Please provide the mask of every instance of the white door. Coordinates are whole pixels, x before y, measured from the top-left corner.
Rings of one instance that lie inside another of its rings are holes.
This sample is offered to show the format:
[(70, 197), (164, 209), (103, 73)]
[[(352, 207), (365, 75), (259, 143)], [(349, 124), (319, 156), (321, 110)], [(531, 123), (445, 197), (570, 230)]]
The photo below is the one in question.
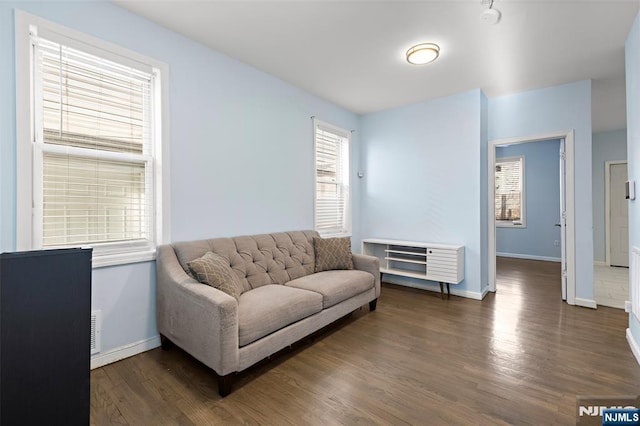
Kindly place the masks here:
[(629, 267), (628, 236), (628, 210), (627, 201), (625, 197), (625, 183), (628, 178), (627, 167), (626, 163), (610, 164), (609, 194), (610, 200), (609, 206), (610, 210), (610, 265)]
[(559, 223), (560, 227), (561, 263), (561, 278), (562, 300), (567, 300), (567, 276), (566, 253), (566, 204), (565, 200), (566, 184), (566, 166), (565, 139), (560, 139), (560, 164), (559, 168), (560, 178), (559, 176), (560, 184), (560, 218)]

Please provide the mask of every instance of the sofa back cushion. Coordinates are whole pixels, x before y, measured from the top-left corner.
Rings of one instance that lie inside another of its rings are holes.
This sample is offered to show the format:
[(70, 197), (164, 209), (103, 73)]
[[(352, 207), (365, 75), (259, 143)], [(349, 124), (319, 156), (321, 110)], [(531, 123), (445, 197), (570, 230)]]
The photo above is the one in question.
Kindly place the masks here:
[(317, 231), (292, 231), (286, 232), (227, 238), (220, 238), (173, 243), (172, 245), (180, 263), (185, 272), (191, 275), (188, 265), (189, 262), (203, 256), (206, 252), (210, 251), (228, 259), (231, 267), (241, 281), (244, 291), (270, 284), (283, 284), (291, 280), (305, 276), (314, 272), (315, 264), (315, 256), (313, 244), (313, 238), (318, 236)]

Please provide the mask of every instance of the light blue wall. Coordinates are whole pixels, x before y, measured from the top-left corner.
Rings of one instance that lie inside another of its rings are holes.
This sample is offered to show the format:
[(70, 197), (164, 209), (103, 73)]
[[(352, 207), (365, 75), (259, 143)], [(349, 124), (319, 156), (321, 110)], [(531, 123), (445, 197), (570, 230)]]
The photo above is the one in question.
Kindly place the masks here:
[(561, 246), (554, 246), (554, 241), (560, 241), (560, 229), (553, 224), (559, 223), (560, 213), (559, 151), (560, 147), (560, 140), (551, 140), (513, 145), (496, 149), (496, 157), (510, 157), (522, 155), (525, 157), (525, 205), (526, 227), (496, 227), (496, 251), (501, 254), (550, 258), (560, 260), (561, 256)]
[(611, 131), (596, 133), (592, 135), (593, 147), (592, 145), (593, 155), (592, 161), (593, 167), (593, 208), (594, 260), (604, 262), (606, 258), (605, 249), (606, 228), (605, 219), (605, 161), (627, 160), (627, 140), (626, 129), (620, 129)]
[(9, 10), (5, 11), (3, 6), (0, 2), (0, 54), (2, 54), (2, 62), (0, 62), (0, 252), (13, 250), (15, 246), (15, 180), (14, 176), (15, 162), (15, 141), (16, 137), (15, 124), (15, 74), (13, 58), (14, 58), (13, 12)]
[(465, 279), (458, 288), (479, 293), (486, 279), (481, 278), (481, 217), (481, 141), (482, 93), (478, 90), (362, 116), (361, 125), (363, 148), (362, 164), (365, 170), (362, 197), (362, 238), (374, 237), (421, 241), (464, 244), (465, 248)]
[[(172, 241), (313, 227), (313, 149), (311, 116), (354, 131), (352, 147), (355, 217), (359, 217), (359, 183), (355, 175), (359, 165), (358, 116), (308, 94), (279, 80), (139, 17), (109, 2), (5, 2), (0, 2), (0, 249), (15, 250), (16, 174), (14, 24), (14, 7), (165, 62), (170, 67), (171, 190), (171, 223)], [(103, 310), (102, 352), (156, 336), (155, 319), (155, 266), (153, 262), (93, 270), (93, 308)], [(360, 233), (356, 220), (354, 234)]]
[[(640, 16), (638, 14), (628, 37), (625, 48), (626, 58), (626, 74), (627, 124), (627, 145), (628, 175), (630, 180), (635, 180), (637, 189), (640, 184)], [(640, 247), (640, 207), (639, 203), (640, 197), (636, 196), (636, 200), (629, 201), (629, 239), (631, 247)], [(633, 314), (629, 314), (629, 326), (633, 339), (640, 344), (640, 324)], [(632, 269), (629, 276), (633, 276), (634, 270)]]
[(575, 130), (575, 171), (574, 176), (575, 184), (576, 278), (576, 297), (590, 300), (594, 299), (593, 280), (593, 240), (592, 217), (592, 178), (591, 167), (592, 163), (591, 120), (591, 81), (581, 81), (568, 84), (516, 94), (497, 97), (489, 99), (489, 140), (505, 138), (534, 136), (554, 132)]

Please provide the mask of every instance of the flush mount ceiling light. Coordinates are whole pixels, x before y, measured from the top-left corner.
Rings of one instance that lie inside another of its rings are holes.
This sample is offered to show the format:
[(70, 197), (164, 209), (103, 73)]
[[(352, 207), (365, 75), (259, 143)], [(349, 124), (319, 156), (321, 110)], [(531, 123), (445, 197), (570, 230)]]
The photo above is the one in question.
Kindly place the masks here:
[(421, 43), (410, 48), (406, 53), (406, 59), (410, 64), (419, 65), (427, 64), (434, 61), (439, 56), (440, 48), (437, 44), (431, 43)]
[(488, 4), (488, 8), (481, 13), (480, 17), (482, 22), (491, 25), (495, 25), (500, 21), (501, 17), (501, 12), (493, 7), (494, 0), (484, 0), (481, 2)]

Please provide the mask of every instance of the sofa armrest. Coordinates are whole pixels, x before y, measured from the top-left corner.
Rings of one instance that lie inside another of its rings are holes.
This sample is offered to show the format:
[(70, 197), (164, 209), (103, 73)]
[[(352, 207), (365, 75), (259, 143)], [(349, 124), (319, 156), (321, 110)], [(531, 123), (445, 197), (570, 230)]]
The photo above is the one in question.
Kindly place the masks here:
[(365, 271), (370, 273), (374, 276), (375, 280), (375, 290), (376, 298), (379, 297), (381, 284), (380, 277), (380, 271), (379, 260), (377, 257), (353, 253), (352, 256), (355, 269)]
[(239, 361), (238, 310), (237, 301), (231, 296), (215, 288), (200, 283), (185, 273), (180, 264), (173, 249), (169, 244), (158, 247), (156, 263), (157, 275), (157, 305), (156, 314), (158, 331), (177, 345), (222, 376), (237, 371)]

